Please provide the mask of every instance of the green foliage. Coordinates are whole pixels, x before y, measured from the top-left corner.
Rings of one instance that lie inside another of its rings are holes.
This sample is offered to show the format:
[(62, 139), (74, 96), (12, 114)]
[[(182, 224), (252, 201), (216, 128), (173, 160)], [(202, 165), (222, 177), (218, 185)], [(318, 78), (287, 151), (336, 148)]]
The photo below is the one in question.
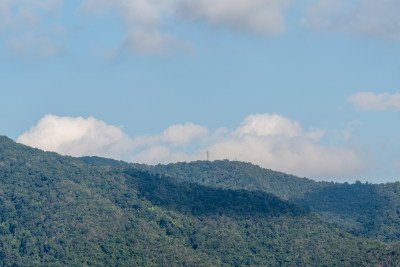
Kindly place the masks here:
[(128, 169), (123, 172), (129, 175), (134, 179), (128, 179), (127, 183), (138, 190), (138, 197), (144, 197), (149, 200), (155, 205), (178, 211), (185, 214), (203, 215), (224, 214), (231, 216), (238, 216), (248, 214), (255, 214), (260, 213), (264, 215), (277, 216), (284, 214), (288, 214), (292, 216), (304, 215), (306, 212), (295, 205), (280, 199), (274, 195), (259, 191), (252, 192), (244, 190), (230, 190), (219, 189), (203, 186), (193, 183), (179, 182), (171, 178), (152, 174), (134, 169)]
[(265, 192), (244, 190), (215, 188), (186, 182), (179, 182), (171, 178), (129, 168), (121, 169), (89, 165), (70, 157), (65, 157), (20, 145), (4, 137), (0, 137), (0, 265), (5, 266), (210, 266), (291, 266), (295, 265), (306, 266), (395, 266), (399, 264), (400, 248), (354, 235), (332, 224), (327, 223), (296, 205)]
[(87, 164), (91, 164), (92, 165), (105, 167), (122, 168), (129, 168), (130, 166), (130, 164), (126, 162), (105, 158), (94, 156), (87, 156), (83, 157), (80, 157), (79, 160)]
[(303, 196), (306, 193), (322, 187), (330, 185), (330, 183), (323, 182), (319, 183), (306, 178), (301, 178), (283, 173), (261, 168), (253, 164), (235, 161), (222, 160), (223, 161), (198, 161), (189, 163), (183, 162), (171, 164), (151, 166), (140, 164), (131, 164), (132, 167), (170, 176), (180, 181), (193, 182), (208, 186), (219, 188), (240, 189), (244, 189), (254, 191), (262, 191), (274, 194), (284, 199), (298, 198)]
[(253, 164), (240, 162), (223, 161), (202, 161), (153, 166), (134, 164), (130, 164), (137, 168), (174, 177), (181, 181), (187, 181), (218, 188), (258, 190), (274, 194), (280, 197), (291, 201), (305, 208), (315, 212), (324, 219), (347, 228), (355, 233), (369, 236), (387, 242), (397, 242), (400, 238), (400, 183), (372, 184), (357, 182), (353, 184), (343, 183), (316, 182), (305, 178), (301, 178), (270, 170), (261, 168)]
[(397, 242), (400, 238), (400, 182), (375, 185), (357, 182), (353, 184), (343, 183), (345, 184), (333, 184), (328, 187), (321, 188), (312, 192), (305, 194), (303, 198), (295, 200), (298, 203), (310, 207), (324, 218), (328, 220), (347, 227), (357, 233), (367, 235), (388, 242), (393, 241)]

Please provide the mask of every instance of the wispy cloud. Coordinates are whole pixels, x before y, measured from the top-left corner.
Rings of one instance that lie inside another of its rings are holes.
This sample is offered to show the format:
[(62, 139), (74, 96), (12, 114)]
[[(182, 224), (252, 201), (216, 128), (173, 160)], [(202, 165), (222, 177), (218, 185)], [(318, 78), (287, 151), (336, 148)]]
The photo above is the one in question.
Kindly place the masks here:
[(400, 94), (388, 94), (390, 93), (375, 94), (371, 92), (361, 92), (350, 96), (347, 99), (347, 101), (354, 105), (357, 108), (361, 110), (372, 111), (400, 111)]
[(209, 130), (205, 127), (191, 123), (173, 125), (168, 128), (158, 135), (152, 136), (139, 137), (135, 139), (138, 146), (151, 145), (162, 143), (168, 143), (174, 146), (186, 146), (191, 143), (195, 141), (204, 139), (209, 135)]
[(2, 0), (0, 3), (0, 30), (18, 30), (31, 29), (38, 26), (41, 22), (41, 17), (43, 13), (50, 14), (57, 14), (61, 9), (64, 3), (63, 0), (45, 0), (41, 1), (23, 0)]
[(285, 32), (285, 18), (283, 13), (290, 3), (290, 0), (249, 0), (245, 1), (239, 0), (178, 0), (176, 3), (176, 9), (179, 17), (189, 20), (205, 20), (211, 25), (219, 27), (225, 27), (240, 31), (248, 32), (265, 35), (278, 34)]
[(126, 51), (135, 54), (164, 54), (181, 48), (190, 46), (187, 41), (181, 40), (175, 36), (168, 32), (162, 31), (163, 22), (163, 18), (167, 18), (171, 16), (169, 10), (171, 5), (173, 5), (173, 1), (159, 1), (137, 0), (128, 1), (124, 0), (110, 0), (106, 1), (102, 0), (83, 0), (81, 5), (80, 10), (89, 15), (106, 16), (113, 12), (117, 14), (124, 22), (126, 26), (126, 31), (124, 40), (122, 40), (120, 46), (113, 51), (117, 54)]
[(250, 0), (246, 1), (236, 0), (199, 0), (195, 1), (189, 0), (173, 0), (159, 1), (137, 0), (125, 1), (127, 0), (83, 0), (80, 9), (87, 14), (93, 14), (103, 16), (115, 11), (123, 20), (127, 28), (125, 38), (117, 50), (123, 51), (127, 51), (138, 54), (160, 54), (177, 50), (183, 50), (190, 53), (193, 49), (191, 44), (183, 38), (174, 35), (169, 31), (164, 28), (168, 21), (177, 21), (187, 23), (195, 23), (198, 21), (205, 21), (214, 27), (221, 27), (231, 29), (235, 31), (247, 32), (265, 35), (279, 34), (285, 31), (285, 22), (283, 12), (289, 3), (289, 0)]
[[(14, 1), (10, 0), (2, 0), (0, 3), (0, 32), (3, 36), (7, 47), (16, 55), (21, 56), (27, 56), (45, 58), (59, 53), (63, 50), (63, 46), (58, 39), (60, 36), (60, 29), (65, 28), (54, 22), (44, 22), (44, 17), (56, 17), (60, 12), (64, 4), (64, 0), (45, 0), (41, 1), (23, 0)], [(57, 34), (52, 34), (52, 30), (58, 28)]]
[[(302, 14), (304, 25), (320, 31), (342, 32), (357, 36), (396, 40), (400, 40), (400, 19), (398, 15), (400, 8), (400, 2), (396, 0), (371, 0), (357, 1), (335, 0), (308, 0), (303, 2), (308, 4), (305, 9), (298, 5), (292, 5), (292, 0), (139, 0), (81, 0), (74, 3), (82, 14), (89, 17), (98, 16), (105, 16), (116, 17), (121, 20), (125, 26), (123, 37), (114, 48), (107, 52), (112, 58), (124, 53), (155, 55), (170, 54), (181, 50), (191, 55), (195, 49), (188, 36), (182, 36), (172, 30), (171, 25), (206, 25), (210, 28), (217, 29), (226, 29), (237, 32), (262, 36), (268, 36), (286, 33), (287, 10), (292, 7), (297, 13)], [(47, 51), (38, 54), (47, 56), (59, 53), (64, 43), (58, 41), (56, 35), (48, 33), (55, 29), (59, 33), (65, 32), (66, 25), (60, 25), (54, 22), (54, 17), (61, 13), (64, 5), (64, 0), (0, 0), (0, 30), (9, 47), (18, 55), (35, 54), (36, 51)], [(17, 42), (23, 42), (27, 35), (33, 36), (24, 46), (31, 45), (31, 49), (23, 48)], [(72, 20), (73, 14), (66, 14)]]
[(192, 45), (187, 41), (181, 40), (169, 33), (164, 33), (157, 29), (149, 29), (138, 27), (132, 29), (126, 34), (125, 39), (121, 46), (117, 49), (117, 53), (122, 51), (126, 51), (135, 54), (143, 54), (147, 55), (156, 54), (160, 55), (163, 54), (172, 54), (178, 51), (182, 51), (191, 54), (193, 50)]
[(367, 167), (367, 160), (357, 148), (342, 146), (324, 145), (320, 140), (324, 132), (320, 130), (305, 131), (300, 127), (300, 123), (276, 114), (258, 114), (247, 117), (234, 131), (221, 128), (212, 133), (204, 126), (189, 123), (171, 126), (159, 134), (139, 136), (130, 138), (119, 128), (93, 118), (83, 118), (59, 117), (52, 115), (48, 115), (41, 119), (37, 125), (19, 137), (17, 141), (32, 146), (73, 156), (94, 155), (127, 159), (136, 162), (155, 164), (205, 159), (206, 151), (210, 151), (211, 159), (227, 159), (251, 162), (264, 167), (303, 176), (323, 178), (334, 177), (348, 177), (359, 173)]
[(37, 36), (33, 34), (22, 34), (24, 35), (10, 37), (6, 40), (6, 44), (9, 49), (16, 55), (21, 56), (28, 56), (30, 55), (41, 58), (46, 58), (54, 55), (59, 54), (64, 50), (63, 45), (59, 42), (55, 40), (49, 39), (51, 38)]
[(400, 2), (396, 0), (369, 0), (357, 1), (335, 0), (312, 0), (305, 15), (305, 24), (315, 29), (322, 31), (343, 32), (358, 36), (376, 38), (396, 40), (400, 39), (400, 18), (397, 13), (400, 9)]

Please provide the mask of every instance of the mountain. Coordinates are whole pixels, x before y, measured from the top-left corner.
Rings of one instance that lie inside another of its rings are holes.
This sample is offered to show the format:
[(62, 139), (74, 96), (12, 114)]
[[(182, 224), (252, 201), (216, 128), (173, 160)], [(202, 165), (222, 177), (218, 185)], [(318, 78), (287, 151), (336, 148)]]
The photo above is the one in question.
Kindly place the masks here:
[(213, 187), (220, 188), (255, 190), (259, 190), (274, 194), (284, 199), (302, 198), (307, 193), (332, 184), (325, 182), (318, 182), (305, 178), (301, 178), (291, 175), (262, 168), (250, 163), (224, 160), (208, 161), (183, 162), (167, 164), (167, 165), (160, 164), (153, 166), (152, 165), (128, 163), (99, 157), (81, 157), (80, 160), (86, 163), (98, 166), (105, 166), (119, 168), (135, 168), (148, 171), (152, 173), (168, 175), (180, 181), (191, 182)]
[(240, 189), (224, 189), (179, 181), (171, 177), (155, 174), (134, 168), (118, 168), (95, 166), (71, 157), (66, 157), (17, 144), (6, 137), (0, 137), (0, 265), (5, 266), (133, 266), (161, 265), (176, 266), (239, 266), (243, 265), (258, 266), (324, 266), (395, 266), (400, 264), (400, 247), (354, 235), (343, 229), (320, 219), (304, 208), (266, 192)]
[(131, 164), (94, 157), (88, 157), (81, 160), (91, 164), (125, 168), (129, 166), (148, 171), (152, 173), (166, 175), (175, 178), (180, 181), (192, 182), (215, 188), (257, 190), (273, 194), (313, 211), (326, 220), (344, 227), (356, 233), (372, 237), (387, 242), (397, 242), (400, 238), (400, 183), (373, 184), (357, 182), (353, 184), (326, 182), (318, 182), (305, 178), (301, 178), (283, 173), (270, 170), (248, 163), (224, 160), (220, 161), (199, 161), (188, 163), (184, 162), (164, 165), (160, 164), (155, 166), (140, 164)]
[(290, 175), (261, 168), (249, 163), (222, 161), (207, 162), (203, 161), (151, 166), (145, 167), (150, 171), (174, 177), (182, 181), (190, 181), (218, 188), (229, 188), (253, 190), (259, 190), (271, 193), (310, 209), (326, 220), (348, 228), (358, 234), (362, 234), (388, 242), (397, 242), (400, 237), (400, 183), (373, 184), (357, 182), (353, 184), (341, 183), (316, 182), (305, 178), (300, 178)]
[(381, 184), (373, 184), (357, 182), (353, 184), (343, 183), (345, 184), (334, 184), (309, 192), (299, 199), (292, 199), (292, 201), (298, 204), (309, 207), (326, 219), (353, 230), (354, 233), (365, 235), (387, 242), (398, 242), (400, 239), (400, 182)]

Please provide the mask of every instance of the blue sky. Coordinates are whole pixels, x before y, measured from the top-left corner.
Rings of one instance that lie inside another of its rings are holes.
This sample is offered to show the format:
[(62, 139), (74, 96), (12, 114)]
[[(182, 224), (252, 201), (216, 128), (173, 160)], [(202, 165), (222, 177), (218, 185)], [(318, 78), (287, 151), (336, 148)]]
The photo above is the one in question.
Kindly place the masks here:
[(204, 159), (208, 150), (211, 158), (249, 161), (264, 167), (321, 180), (385, 182), (400, 180), (400, 129), (398, 121), (400, 109), (400, 21), (398, 17), (400, 2), (371, 0), (348, 1), (342, 0), (247, 0), (176, 0), (160, 1), (138, 0), (80, 0), (74, 1), (52, 0), (0, 0), (0, 87), (2, 98), (0, 109), (0, 133), (22, 143), (67, 155), (97, 155), (153, 164)]

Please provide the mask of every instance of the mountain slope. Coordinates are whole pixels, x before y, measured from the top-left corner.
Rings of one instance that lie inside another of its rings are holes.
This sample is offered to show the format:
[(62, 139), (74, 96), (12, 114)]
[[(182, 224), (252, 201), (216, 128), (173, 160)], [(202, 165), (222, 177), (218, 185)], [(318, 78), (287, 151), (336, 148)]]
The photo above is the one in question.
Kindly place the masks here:
[(172, 178), (156, 175), (130, 168), (118, 169), (88, 165), (76, 159), (42, 151), (17, 144), (4, 137), (0, 137), (0, 264), (4, 266), (39, 265), (77, 265), (81, 266), (90, 265), (124, 266), (141, 265), (194, 265), (217, 266), (248, 265), (257, 266), (302, 265), (306, 266), (325, 265), (357, 266), (368, 265), (394, 265), (399, 263), (399, 248), (387, 246), (383, 243), (355, 236), (335, 226), (324, 222), (298, 206), (265, 192), (213, 188), (195, 184), (178, 182)]
[(372, 184), (357, 182), (353, 184), (343, 183), (345, 184), (333, 184), (327, 187), (320, 188), (311, 192), (306, 193), (302, 198), (297, 199), (293, 199), (293, 201), (304, 206), (310, 207), (324, 218), (353, 230), (357, 233), (362, 234), (388, 242), (398, 242), (400, 239), (400, 183)]
[[(387, 242), (397, 242), (400, 237), (400, 183), (372, 184), (358, 182), (354, 184), (340, 183), (319, 182), (261, 168), (253, 164), (233, 161), (224, 161), (199, 161), (188, 163), (179, 163), (153, 166), (140, 164), (130, 164), (126, 163), (120, 167), (132, 166), (155, 173), (171, 176), (181, 181), (187, 181), (218, 188), (257, 190), (271, 193), (310, 209), (329, 221), (345, 227), (357, 233), (369, 236)], [(86, 158), (87, 162), (100, 165), (106, 163), (98, 158)], [(106, 165), (111, 164), (111, 159)]]
[(180, 181), (193, 182), (204, 185), (219, 188), (258, 190), (274, 194), (284, 199), (290, 199), (301, 198), (307, 193), (323, 187), (331, 185), (331, 183), (323, 182), (316, 182), (310, 179), (305, 178), (301, 178), (283, 173), (262, 168), (251, 163), (223, 160), (209, 161), (183, 162), (167, 164), (168, 165), (159, 164), (154, 166), (150, 165), (130, 163), (97, 157), (82, 157), (78, 159), (91, 165), (100, 166), (105, 166), (119, 168), (135, 168), (148, 171), (152, 173), (168, 175)]

